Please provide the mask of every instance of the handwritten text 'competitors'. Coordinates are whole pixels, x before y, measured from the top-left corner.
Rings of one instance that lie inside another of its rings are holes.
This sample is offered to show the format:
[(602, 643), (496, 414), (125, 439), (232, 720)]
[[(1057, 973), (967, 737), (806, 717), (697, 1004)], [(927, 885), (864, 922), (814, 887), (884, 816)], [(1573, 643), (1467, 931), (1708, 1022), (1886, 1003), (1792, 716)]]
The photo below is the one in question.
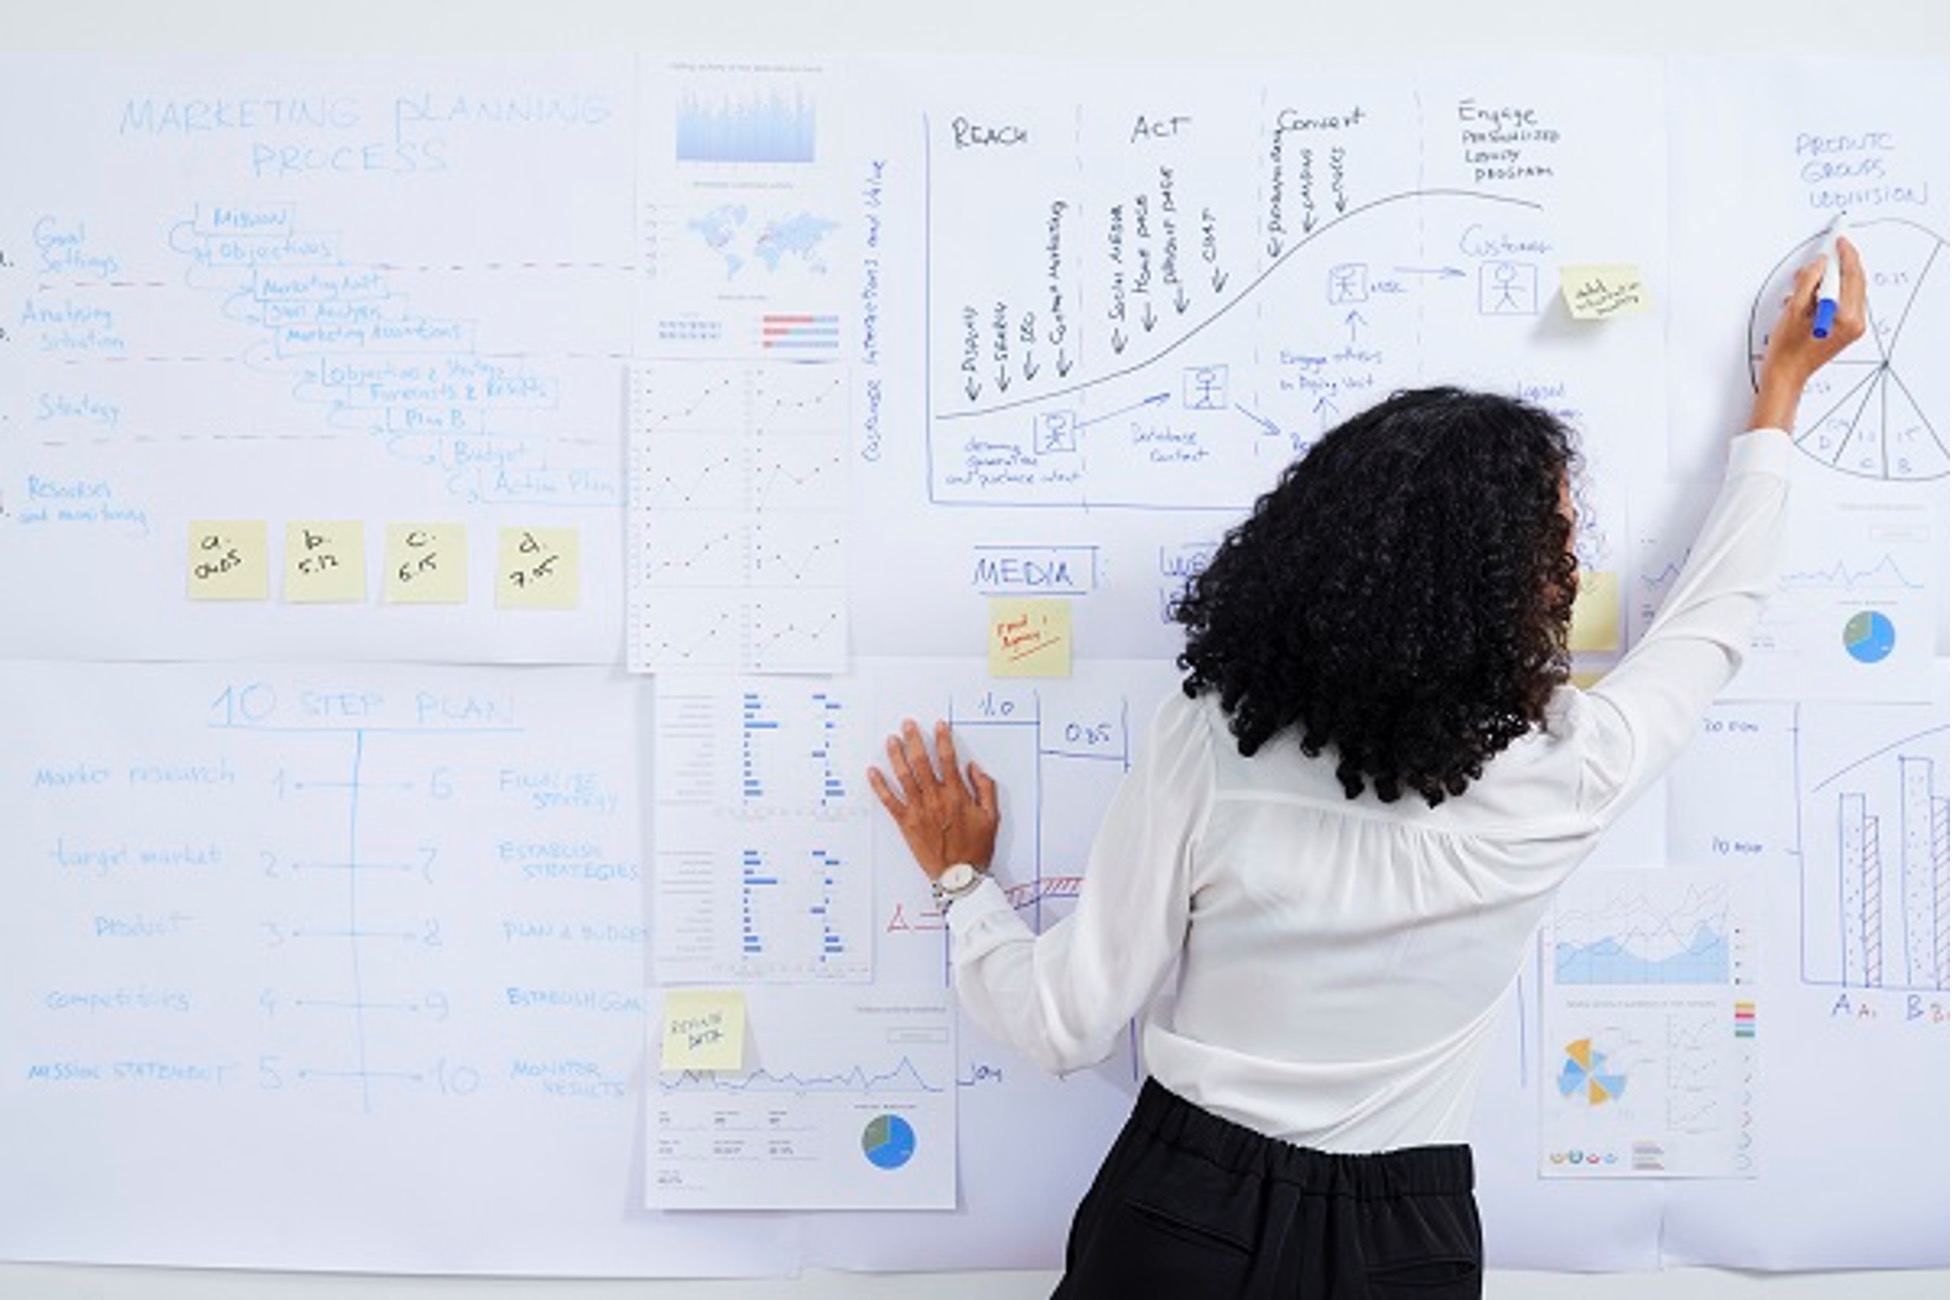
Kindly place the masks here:
[(746, 1013), (745, 996), (741, 990), (676, 989), (665, 992), (661, 1021), (660, 1069), (666, 1072), (688, 1070), (737, 1070), (743, 1066)]
[(382, 599), (389, 604), (461, 604), (467, 601), (467, 534), (464, 524), (448, 522), (388, 523)]
[(988, 673), (994, 677), (1066, 677), (1071, 675), (1071, 605), (1062, 599), (995, 598), (989, 601), (987, 648)]
[(576, 527), (534, 527), (500, 529), (496, 589), (499, 608), (572, 610), (579, 604), (579, 539)]
[(354, 603), (366, 600), (364, 525), (358, 520), (289, 521), (286, 530), (284, 598), (288, 603)]
[(1597, 320), (1646, 312), (1652, 305), (1652, 299), (1636, 264), (1563, 266), (1559, 270), (1561, 290), (1570, 314), (1577, 320)]
[(204, 520), (190, 522), (187, 562), (187, 595), (193, 600), (264, 601), (269, 595), (269, 564), (266, 522), (254, 520)]

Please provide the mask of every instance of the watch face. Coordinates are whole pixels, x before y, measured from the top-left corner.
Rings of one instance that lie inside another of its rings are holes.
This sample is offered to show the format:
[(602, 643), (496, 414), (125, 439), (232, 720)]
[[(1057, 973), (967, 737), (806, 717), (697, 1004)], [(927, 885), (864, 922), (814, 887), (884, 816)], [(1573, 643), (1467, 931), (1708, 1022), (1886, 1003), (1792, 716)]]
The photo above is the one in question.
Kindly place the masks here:
[(974, 867), (966, 863), (955, 863), (942, 873), (938, 883), (943, 889), (956, 890), (964, 888), (971, 884), (976, 877), (977, 873)]

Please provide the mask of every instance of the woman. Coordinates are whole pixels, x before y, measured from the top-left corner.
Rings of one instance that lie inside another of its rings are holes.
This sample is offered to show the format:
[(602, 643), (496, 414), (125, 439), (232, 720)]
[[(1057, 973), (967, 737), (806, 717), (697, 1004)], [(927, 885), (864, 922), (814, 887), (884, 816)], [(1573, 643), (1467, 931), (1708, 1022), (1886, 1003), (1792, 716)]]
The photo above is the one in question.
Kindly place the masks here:
[(1841, 241), (1843, 308), (1828, 339), (1811, 337), (1820, 261), (1802, 271), (1767, 345), (1751, 430), (1733, 440), (1726, 480), (1673, 590), (1645, 637), (1592, 692), (1568, 686), (1566, 639), (1575, 590), (1570, 434), (1550, 415), (1504, 398), (1443, 389), (1398, 394), (1325, 435), (1255, 507), (1181, 599), (1183, 694), (1164, 704), (1098, 831), (1075, 913), (1036, 938), (987, 874), (998, 824), (998, 790), (976, 763), (961, 777), (950, 728), (938, 723), (932, 749), (908, 720), (869, 779), (946, 906), (960, 1003), (991, 1033), (1057, 1073), (1099, 1061), (1180, 958), (1175, 991), (1152, 1004), (1142, 1044), (1150, 1079), (1076, 1215), (1057, 1297), (1479, 1296), (1483, 1253), (1466, 1135), (1478, 1065), (1502, 1001), (1557, 886), (1686, 744), (1736, 665), (1773, 578), (1796, 402), (1810, 375), (1864, 332), (1864, 276), (1855, 248)]

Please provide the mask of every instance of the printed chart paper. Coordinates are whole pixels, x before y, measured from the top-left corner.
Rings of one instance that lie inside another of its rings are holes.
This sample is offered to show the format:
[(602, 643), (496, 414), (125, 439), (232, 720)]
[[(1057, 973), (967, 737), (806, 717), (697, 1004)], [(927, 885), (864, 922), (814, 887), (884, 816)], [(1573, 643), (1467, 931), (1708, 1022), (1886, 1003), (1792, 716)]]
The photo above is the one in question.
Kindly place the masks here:
[(744, 1069), (658, 1073), (647, 1086), (647, 1204), (664, 1209), (951, 1209), (956, 1201), (957, 1093), (950, 990), (881, 985), (874, 989), (767, 988), (749, 991), (748, 1022), (755, 1049)]
[(654, 965), (662, 982), (738, 982), (867, 981), (873, 974), (872, 924), (875, 892), (869, 857), (869, 796), (860, 761), (873, 752), (864, 731), (862, 693), (848, 679), (816, 683), (793, 678), (704, 678), (663, 675), (656, 679), (654, 785), (658, 840), (653, 881)]
[(1541, 1174), (1551, 1177), (1738, 1177), (1755, 1173), (1754, 1093), (1763, 1087), (1757, 1047), (1760, 996), (1756, 990), (1756, 881), (1750, 874), (1665, 870), (1581, 872), (1561, 892), (1545, 937)]

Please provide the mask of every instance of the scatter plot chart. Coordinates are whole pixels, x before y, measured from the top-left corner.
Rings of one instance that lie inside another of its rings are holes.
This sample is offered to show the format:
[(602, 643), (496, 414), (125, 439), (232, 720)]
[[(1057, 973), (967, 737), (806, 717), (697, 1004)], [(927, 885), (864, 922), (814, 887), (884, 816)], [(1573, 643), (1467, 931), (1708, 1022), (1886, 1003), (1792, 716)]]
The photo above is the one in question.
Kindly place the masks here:
[(845, 371), (836, 365), (667, 362), (641, 367), (633, 377), (630, 506), (630, 665), (634, 671), (837, 672), (845, 667), (848, 496)]
[(747, 994), (750, 1051), (740, 1070), (676, 1071), (653, 1076), (647, 1091), (646, 1201), (655, 1208), (677, 1209), (951, 1209), (955, 1200), (957, 1083), (950, 990), (897, 986), (870, 989), (756, 988)]
[[(1911, 481), (1942, 478), (1950, 473), (1949, 400), (1950, 336), (1944, 305), (1949, 302), (1949, 244), (1941, 234), (1909, 220), (1885, 218), (1851, 223), (1846, 232), (1862, 254), (1868, 276), (1870, 323), (1866, 335), (1823, 369), (1806, 390), (1797, 416), (1796, 445), (1809, 457), (1839, 472), (1867, 479)], [(1778, 286), (1788, 285), (1801, 265), (1819, 254), (1819, 244), (1809, 243), (1792, 250), (1771, 272), (1753, 306), (1750, 360), (1757, 385), (1767, 337), (1781, 307)]]

